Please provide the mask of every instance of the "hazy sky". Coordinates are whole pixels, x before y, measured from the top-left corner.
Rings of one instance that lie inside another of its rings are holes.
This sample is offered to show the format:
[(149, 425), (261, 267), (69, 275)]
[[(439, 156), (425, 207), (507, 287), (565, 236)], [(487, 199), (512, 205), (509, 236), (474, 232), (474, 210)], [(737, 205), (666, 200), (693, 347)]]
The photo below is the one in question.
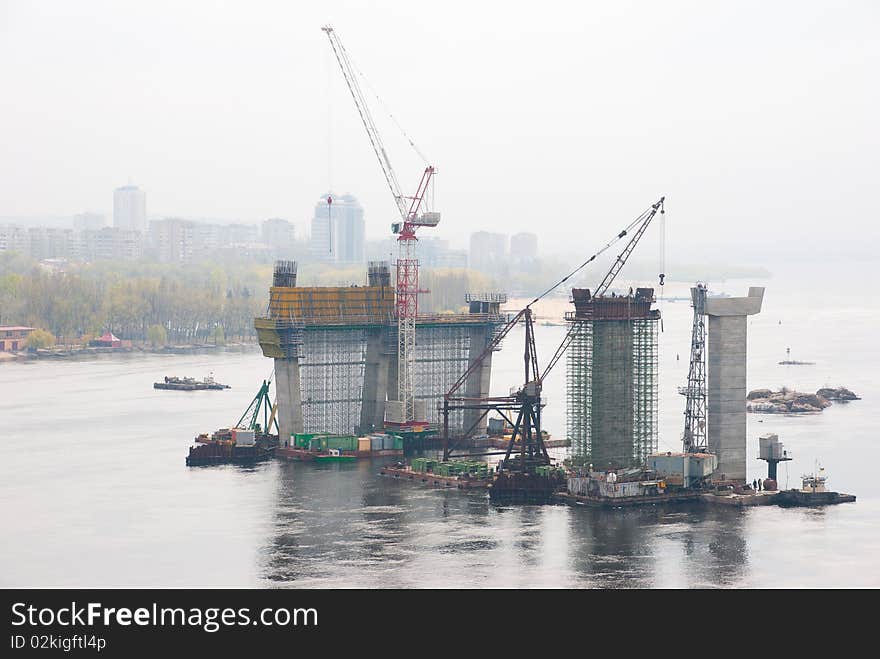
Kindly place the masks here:
[[(461, 245), (471, 230), (538, 231), (543, 250), (590, 251), (662, 194), (667, 196), (669, 250), (679, 258), (691, 251), (728, 261), (779, 254), (812, 258), (872, 255), (879, 235), (874, 209), (880, 176), (880, 84), (880, 5), (875, 0), (775, 2), (638, 1), (578, 2), (263, 1), (195, 2), (68, 0), (0, 0), (0, 215), (69, 215), (87, 210), (111, 211), (113, 188), (131, 181), (147, 191), (148, 214), (257, 220), (280, 215), (305, 226), (315, 202), (328, 187), (357, 195), (366, 209), (368, 237), (384, 236), (397, 213), (320, 25), (331, 23), (369, 83), (437, 169), (437, 206), (444, 218), (434, 234)], [(423, 165), (376, 102), (373, 111), (404, 189), (415, 188)]]

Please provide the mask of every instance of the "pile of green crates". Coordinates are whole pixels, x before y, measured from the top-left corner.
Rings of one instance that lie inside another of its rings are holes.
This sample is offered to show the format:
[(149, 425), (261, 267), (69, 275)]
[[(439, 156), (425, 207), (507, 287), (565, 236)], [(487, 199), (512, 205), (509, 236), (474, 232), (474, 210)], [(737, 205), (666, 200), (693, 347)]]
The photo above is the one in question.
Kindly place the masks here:
[(293, 435), (293, 442), (294, 446), (304, 449), (326, 451), (329, 449), (337, 449), (341, 451), (357, 451), (357, 437), (353, 435), (338, 435), (326, 433), (297, 433)]
[(433, 470), (434, 466), (440, 463), (436, 460), (425, 458), (414, 458), (412, 461), (411, 466), (414, 471), (421, 473), (427, 473)]

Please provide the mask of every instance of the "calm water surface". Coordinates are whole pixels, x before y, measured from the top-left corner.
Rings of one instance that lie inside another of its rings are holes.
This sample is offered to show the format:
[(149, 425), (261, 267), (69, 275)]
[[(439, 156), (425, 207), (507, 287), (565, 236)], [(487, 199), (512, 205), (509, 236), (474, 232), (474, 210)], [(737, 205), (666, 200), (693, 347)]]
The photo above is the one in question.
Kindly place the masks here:
[[(317, 466), (273, 461), (256, 467), (186, 468), (183, 461), (194, 434), (235, 423), (272, 367), (259, 353), (101, 358), (88, 361), (0, 364), (0, 525), (0, 586), (535, 587), (880, 587), (880, 493), (876, 471), (880, 460), (874, 416), (880, 389), (873, 378), (879, 358), (874, 335), (880, 320), (877, 299), (856, 291), (815, 300), (809, 290), (822, 282), (777, 278), (768, 282), (763, 313), (750, 321), (749, 387), (789, 386), (811, 391), (823, 385), (847, 385), (864, 398), (809, 417), (749, 415), (749, 479), (766, 475), (766, 465), (756, 459), (758, 434), (776, 431), (796, 460), (780, 467), (781, 485), (795, 486), (817, 459), (826, 468), (831, 488), (859, 495), (856, 503), (818, 509), (719, 510), (700, 506), (603, 511), (557, 506), (495, 506), (482, 494), (463, 494), (392, 481), (378, 476), (379, 460)], [(660, 448), (678, 450), (684, 399), (675, 392), (686, 376), (691, 313), (687, 302), (665, 303), (661, 343)], [(513, 333), (496, 358), (492, 384), (499, 392), (520, 381), (521, 334)], [(151, 384), (165, 375), (206, 376), (210, 370), (233, 389), (213, 392), (154, 391)], [(552, 435), (564, 436), (564, 367), (561, 363), (547, 387), (546, 423)], [(564, 327), (539, 327), (539, 357), (546, 360), (561, 338)], [(818, 362), (810, 367), (778, 367), (788, 345), (794, 358)], [(744, 296), (748, 282), (728, 282), (712, 288)], [(684, 288), (667, 287), (666, 295), (684, 295)]]

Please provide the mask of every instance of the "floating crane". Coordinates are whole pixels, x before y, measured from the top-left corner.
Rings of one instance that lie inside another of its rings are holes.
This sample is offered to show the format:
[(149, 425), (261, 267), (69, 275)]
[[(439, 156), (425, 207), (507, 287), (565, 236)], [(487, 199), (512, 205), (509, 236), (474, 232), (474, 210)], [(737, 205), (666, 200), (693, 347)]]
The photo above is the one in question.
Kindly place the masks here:
[(437, 212), (422, 211), (422, 206), (435, 171), (434, 166), (426, 165), (415, 193), (409, 197), (403, 194), (387, 153), (360, 88), (352, 62), (334, 29), (330, 25), (321, 28), (328, 38), (371, 144), (401, 217), (401, 221), (392, 223), (392, 232), (397, 235), (399, 252), (396, 267), (396, 298), (395, 309), (398, 322), (398, 401), (388, 401), (386, 419), (391, 425), (407, 427), (426, 420), (416, 418), (414, 395), (414, 375), (416, 336), (415, 325), (418, 314), (418, 295), (427, 291), (419, 289), (419, 262), (416, 255), (416, 230), (420, 227), (436, 227), (441, 215)]
[[(568, 280), (635, 228), (635, 232), (602, 281), (595, 296), (604, 295), (609, 289), (657, 212), (664, 213), (664, 197), (646, 210), (596, 253), (572, 272), (533, 300), (521, 310), (505, 325), (444, 396), (441, 409), (443, 420), (444, 461), (457, 456), (457, 440), (449, 436), (449, 412), (455, 410), (477, 410), (482, 412), (461, 437), (468, 437), (484, 417), (491, 411), (496, 412), (513, 427), (506, 451), (487, 451), (481, 455), (504, 455), (490, 494), (524, 493), (528, 498), (545, 496), (548, 479), (538, 480), (533, 478), (537, 468), (550, 464), (550, 458), (543, 440), (541, 427), (542, 391), (543, 382), (569, 346), (580, 328), (579, 323), (572, 323), (566, 335), (543, 371), (539, 369), (534, 333), (533, 313), (530, 307)], [(479, 398), (468, 398), (456, 394), (469, 376), (501, 342), (514, 326), (521, 322), (525, 324), (524, 369), (524, 384), (506, 396)]]

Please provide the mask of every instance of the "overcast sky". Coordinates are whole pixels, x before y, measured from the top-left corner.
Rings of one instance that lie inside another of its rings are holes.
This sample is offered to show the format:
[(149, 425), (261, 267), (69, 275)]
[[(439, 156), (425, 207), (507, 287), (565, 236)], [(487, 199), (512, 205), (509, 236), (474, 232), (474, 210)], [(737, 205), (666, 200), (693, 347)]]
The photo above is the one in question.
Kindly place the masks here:
[[(131, 181), (147, 191), (148, 216), (210, 217), (249, 221), (283, 216), (304, 227), (319, 196), (329, 188), (355, 194), (365, 206), (368, 237), (383, 237), (396, 211), (321, 26), (331, 22), (372, 88), (437, 169), (436, 203), (444, 218), (434, 234), (461, 245), (473, 229), (539, 232), (542, 251), (593, 249), (661, 195), (667, 195), (669, 249), (676, 256), (692, 251), (733, 260), (772, 255), (869, 256), (877, 246), (876, 198), (880, 176), (880, 84), (880, 2), (839, 0), (787, 2), (730, 1), (486, 2), (465, 1), (275, 2), (257, 0), (220, 2), (0, 0), (0, 216), (69, 215), (87, 210), (111, 212), (113, 188)], [(414, 189), (424, 165), (389, 121), (384, 107), (374, 102), (373, 111), (403, 188)]]

